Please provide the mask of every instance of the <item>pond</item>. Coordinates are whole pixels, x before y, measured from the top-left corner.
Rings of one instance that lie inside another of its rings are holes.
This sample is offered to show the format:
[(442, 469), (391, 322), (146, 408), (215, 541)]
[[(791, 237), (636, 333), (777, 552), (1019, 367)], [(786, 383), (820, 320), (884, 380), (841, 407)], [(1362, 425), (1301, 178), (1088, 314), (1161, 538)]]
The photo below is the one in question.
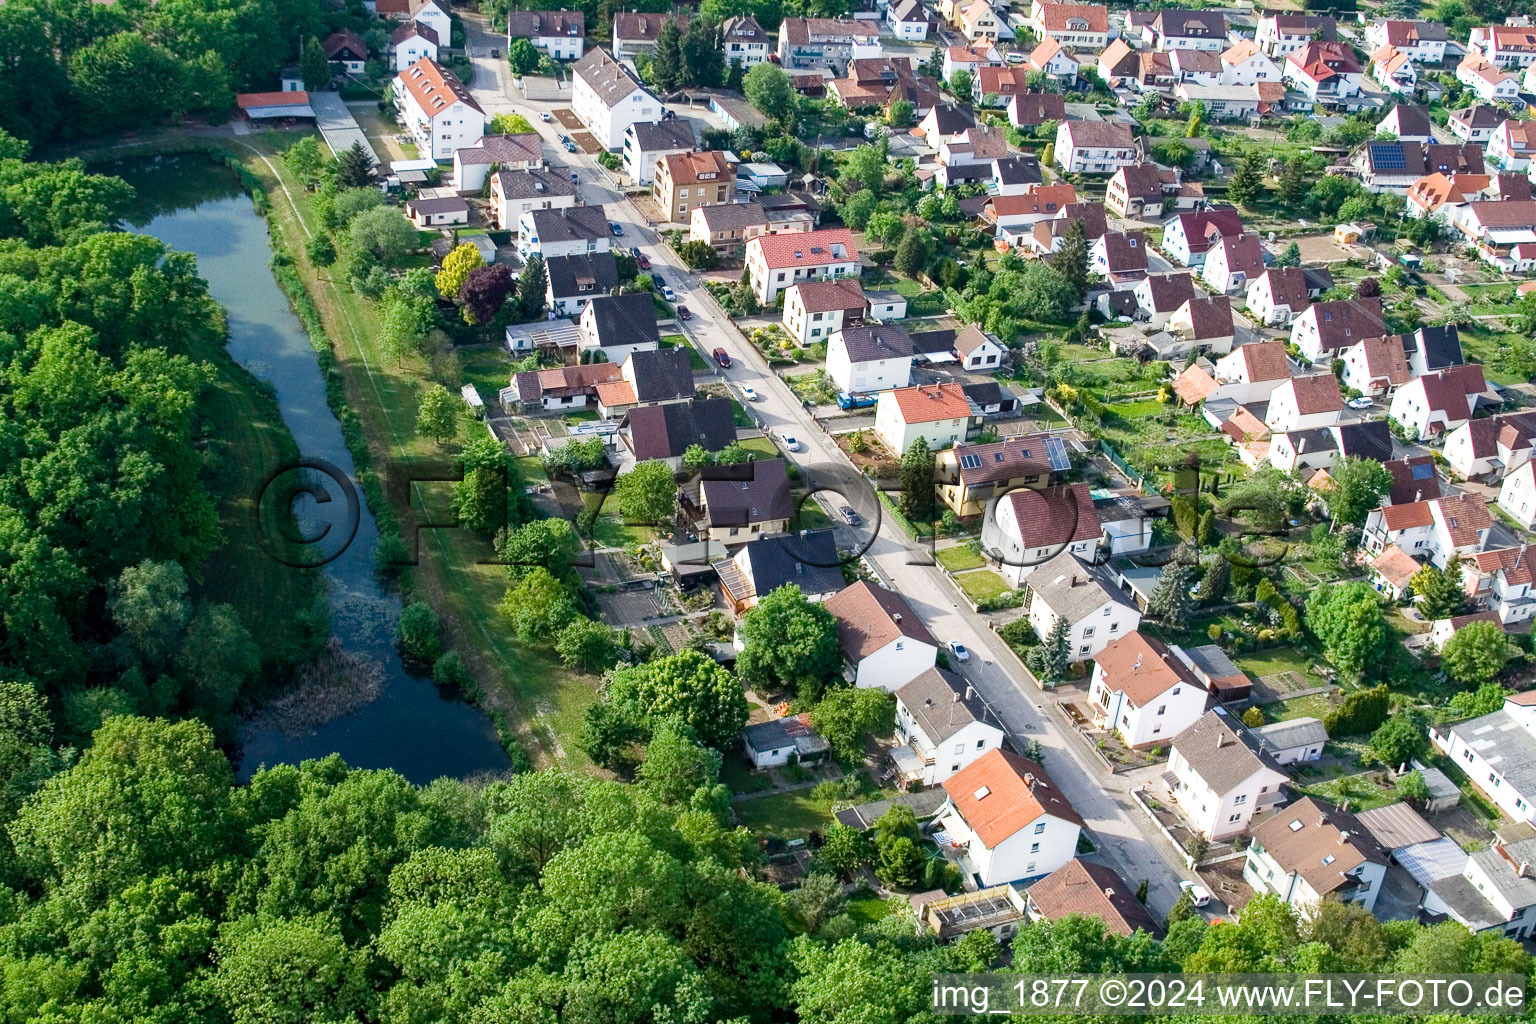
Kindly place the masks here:
[[(377, 664), (378, 696), (353, 712), (301, 731), (283, 731), (256, 718), (243, 727), (237, 769), (242, 781), (264, 764), (293, 763), (337, 753), (356, 768), (392, 768), (415, 783), (507, 769), (510, 763), (487, 716), (461, 699), (445, 697), (429, 680), (407, 672), (392, 641), (401, 606), (398, 596), (375, 578), (371, 557), (378, 530), (360, 488), (355, 488), (357, 507), (345, 500), (345, 485), (310, 473), (311, 489), (294, 487), (294, 508), (306, 539), (334, 527), (333, 536), (350, 535), (350, 514), (356, 514), (355, 536), (319, 571), (324, 573), (336, 639), (347, 653), (364, 656)], [(273, 387), (281, 414), (304, 459), (324, 460), (349, 482), (356, 473), (338, 422), (327, 404), (322, 371), (305, 331), (271, 273), (268, 230), (233, 171), (198, 154), (119, 161), (100, 169), (124, 177), (139, 193), (129, 220), (133, 227), (197, 257), (199, 272), (228, 314), (229, 352), (241, 365)]]

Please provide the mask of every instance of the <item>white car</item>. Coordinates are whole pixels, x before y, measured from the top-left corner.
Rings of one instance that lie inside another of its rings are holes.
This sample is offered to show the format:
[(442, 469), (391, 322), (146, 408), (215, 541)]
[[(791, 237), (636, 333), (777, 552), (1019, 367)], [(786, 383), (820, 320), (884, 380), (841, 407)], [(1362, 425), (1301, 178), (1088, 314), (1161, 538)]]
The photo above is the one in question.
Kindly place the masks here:
[(1350, 409), (1368, 409), (1372, 407), (1374, 403), (1373, 398), (1362, 396), (1347, 401), (1346, 404)]
[(801, 450), (801, 443), (793, 436), (786, 433), (781, 433), (780, 438), (785, 449), (792, 452), (797, 452)]
[(962, 644), (957, 641), (949, 641), (947, 644), (948, 649), (958, 662), (965, 662), (969, 660), (970, 654), (967, 648)]
[(1196, 907), (1203, 907), (1209, 904), (1212, 898), (1210, 892), (1201, 885), (1190, 880), (1181, 880), (1179, 886), (1181, 890), (1189, 893), (1192, 904)]
[(741, 390), (745, 400), (749, 402), (757, 402), (759, 397), (754, 388), (748, 385), (743, 385)]
[(661, 285), (661, 292), (663, 297), (666, 301), (676, 303), (676, 295), (669, 285)]

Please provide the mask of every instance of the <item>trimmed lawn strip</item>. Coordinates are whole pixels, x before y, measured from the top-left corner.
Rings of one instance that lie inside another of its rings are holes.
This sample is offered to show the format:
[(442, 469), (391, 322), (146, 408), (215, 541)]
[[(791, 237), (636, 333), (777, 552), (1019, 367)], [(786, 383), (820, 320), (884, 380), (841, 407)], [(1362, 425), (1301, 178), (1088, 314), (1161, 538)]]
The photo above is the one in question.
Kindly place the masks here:
[(812, 831), (825, 829), (831, 820), (830, 816), (810, 795), (809, 789), (752, 798), (732, 804), (738, 822), (752, 831), (787, 837), (804, 837)]
[(953, 577), (960, 588), (974, 601), (979, 603), (1012, 591), (1006, 580), (996, 572), (984, 569), (964, 572)]
[(982, 568), (986, 565), (985, 559), (966, 545), (958, 545), (937, 551), (935, 557), (939, 564), (953, 573)]

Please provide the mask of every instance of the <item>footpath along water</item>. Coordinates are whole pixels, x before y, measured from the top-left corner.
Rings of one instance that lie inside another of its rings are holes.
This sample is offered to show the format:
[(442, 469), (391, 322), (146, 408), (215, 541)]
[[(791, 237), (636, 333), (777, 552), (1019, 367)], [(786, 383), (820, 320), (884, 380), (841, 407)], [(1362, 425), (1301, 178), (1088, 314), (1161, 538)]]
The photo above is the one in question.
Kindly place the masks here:
[[(209, 282), (211, 294), (228, 312), (229, 352), (241, 365), (274, 388), (277, 404), (302, 457), (324, 460), (350, 479), (355, 471), (338, 422), (327, 404), (323, 377), (313, 348), (270, 270), (271, 251), (266, 226), (234, 173), (200, 154), (121, 161), (100, 169), (124, 177), (140, 195), (130, 218), (133, 227), (197, 257), (199, 274)], [(356, 538), (323, 571), (336, 636), (346, 651), (366, 655), (383, 669), (378, 697), (361, 708), (295, 735), (254, 720), (243, 727), (237, 771), (243, 781), (263, 764), (292, 763), (338, 753), (353, 767), (394, 769), (414, 783), (508, 769), (509, 761), (488, 718), (477, 708), (457, 698), (444, 698), (430, 680), (407, 673), (392, 640), (401, 605), (398, 596), (376, 580), (371, 557), (378, 530), (360, 489)], [(320, 515), (321, 508), (302, 495), (294, 508), (303, 521)]]

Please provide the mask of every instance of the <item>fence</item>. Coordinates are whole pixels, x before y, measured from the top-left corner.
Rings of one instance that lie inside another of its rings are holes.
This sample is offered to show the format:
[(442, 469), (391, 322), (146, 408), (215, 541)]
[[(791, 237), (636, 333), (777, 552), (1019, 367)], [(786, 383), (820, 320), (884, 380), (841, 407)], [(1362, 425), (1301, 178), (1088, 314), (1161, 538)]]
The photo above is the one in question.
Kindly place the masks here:
[(1143, 493), (1147, 493), (1145, 478), (1141, 472), (1133, 467), (1107, 440), (1099, 439), (1100, 451)]

